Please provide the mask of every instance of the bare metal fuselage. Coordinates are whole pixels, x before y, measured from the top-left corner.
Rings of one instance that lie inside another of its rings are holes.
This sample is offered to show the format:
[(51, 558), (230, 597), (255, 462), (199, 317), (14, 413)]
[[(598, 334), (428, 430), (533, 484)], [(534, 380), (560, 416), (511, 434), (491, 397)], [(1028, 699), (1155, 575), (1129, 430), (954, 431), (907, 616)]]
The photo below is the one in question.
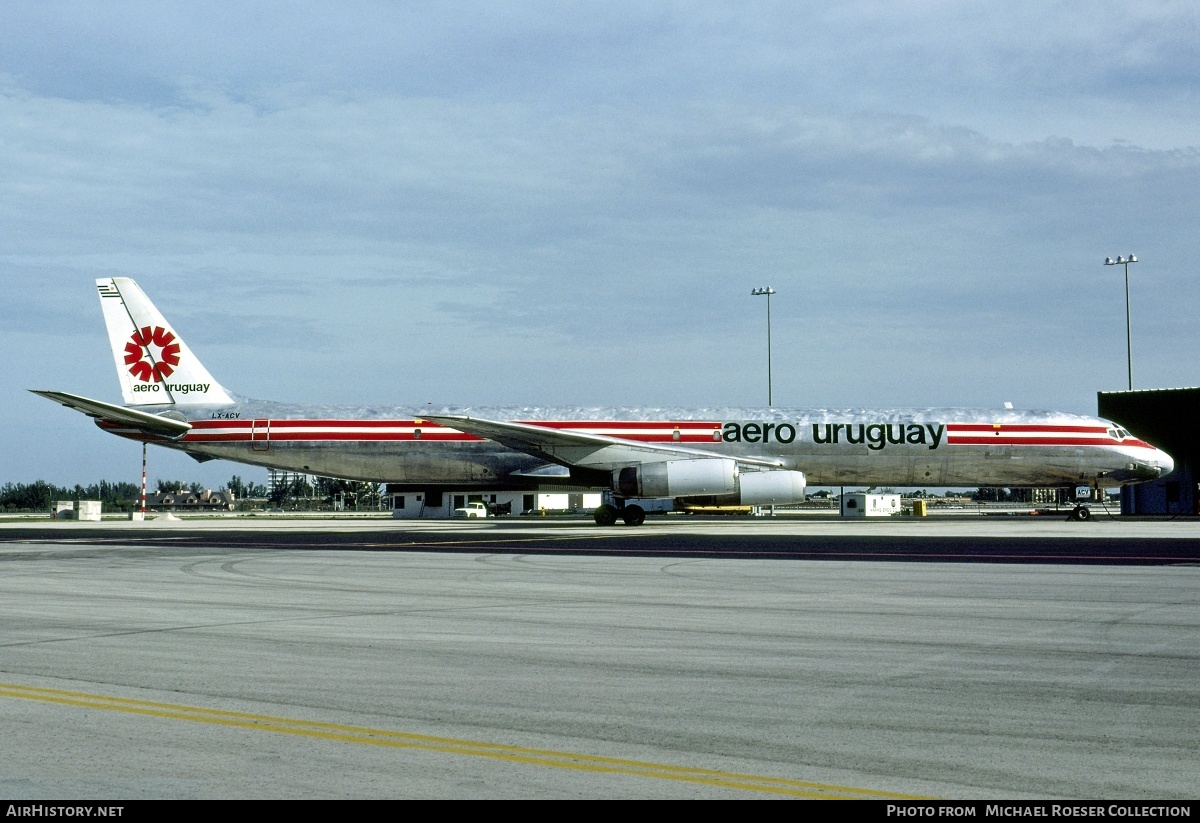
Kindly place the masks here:
[(516, 489), (607, 486), (604, 471), (552, 470), (571, 461), (556, 458), (553, 449), (533, 455), (432, 422), (421, 415), (463, 414), (622, 438), (635, 443), (674, 445), (734, 459), (758, 458), (772, 460), (781, 468), (804, 472), (810, 485), (979, 486), (1112, 486), (1155, 478), (1172, 468), (1169, 456), (1102, 419), (1052, 412), (942, 408), (916, 409), (765, 409), (494, 408), (473, 409), (302, 407), (257, 401), (242, 401), (214, 407), (140, 406), (146, 412), (163, 411), (193, 424), (181, 439), (147, 438), (144, 432), (103, 421), (98, 424), (111, 432), (180, 449), (200, 459), (219, 458), (272, 468), (414, 487)]

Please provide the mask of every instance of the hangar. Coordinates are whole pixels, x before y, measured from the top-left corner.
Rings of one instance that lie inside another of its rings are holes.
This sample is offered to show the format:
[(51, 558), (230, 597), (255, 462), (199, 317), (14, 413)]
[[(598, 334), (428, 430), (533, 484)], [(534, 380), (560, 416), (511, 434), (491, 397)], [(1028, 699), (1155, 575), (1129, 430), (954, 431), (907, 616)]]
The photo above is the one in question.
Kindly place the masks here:
[(1125, 487), (1122, 492), (1121, 511), (1123, 515), (1200, 515), (1200, 491), (1197, 487), (1197, 472), (1200, 468), (1200, 440), (1195, 423), (1200, 419), (1200, 388), (1173, 388), (1165, 389), (1098, 392), (1098, 416), (1111, 420), (1135, 432), (1137, 436), (1164, 450), (1174, 458), (1176, 468), (1171, 474), (1158, 480)]

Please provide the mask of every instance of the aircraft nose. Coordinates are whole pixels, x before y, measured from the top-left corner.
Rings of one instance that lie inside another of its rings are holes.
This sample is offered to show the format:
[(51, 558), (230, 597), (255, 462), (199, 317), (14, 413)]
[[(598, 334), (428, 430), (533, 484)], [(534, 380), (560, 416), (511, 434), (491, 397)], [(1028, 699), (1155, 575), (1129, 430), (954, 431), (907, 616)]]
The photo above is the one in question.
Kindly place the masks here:
[(1160, 470), (1160, 476), (1165, 476), (1171, 473), (1174, 469), (1175, 464), (1173, 458), (1163, 450), (1157, 450), (1157, 460)]

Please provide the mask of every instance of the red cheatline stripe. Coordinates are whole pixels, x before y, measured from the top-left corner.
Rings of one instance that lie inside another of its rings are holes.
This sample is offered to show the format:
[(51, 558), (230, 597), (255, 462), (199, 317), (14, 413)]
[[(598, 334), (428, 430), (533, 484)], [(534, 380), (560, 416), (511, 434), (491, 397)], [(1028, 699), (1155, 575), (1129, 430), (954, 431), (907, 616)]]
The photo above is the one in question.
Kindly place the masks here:
[[(279, 431), (272, 428), (268, 438), (273, 441), (335, 440), (350, 441), (410, 440), (417, 441), (457, 442), (476, 441), (483, 439), (472, 435), (454, 431), (423, 431), (419, 439), (411, 432), (369, 432), (365, 431), (347, 432), (314, 430), (310, 431)], [(251, 437), (250, 431), (226, 432), (215, 431), (201, 432), (193, 431), (183, 438), (190, 442), (249, 441)], [(677, 441), (669, 435), (626, 435), (620, 439), (639, 442), (683, 442), (712, 443), (712, 438), (708, 436), (681, 436)], [(268, 434), (264, 428), (255, 433), (255, 439), (267, 440)]]
[(1097, 442), (1115, 443), (1119, 442), (1106, 433), (1096, 432), (1048, 431), (1014, 431), (997, 429), (995, 430), (951, 431), (947, 432), (947, 438), (990, 438), (994, 439), (1006, 437), (1011, 439), (1034, 440), (1060, 437), (1064, 438), (1085, 439)]
[[(353, 442), (391, 441), (476, 442), (485, 438), (450, 430), (434, 431), (425, 430), (419, 438), (411, 432), (372, 432), (304, 431), (280, 432), (273, 427), (268, 437), (265, 429), (257, 430), (254, 441), (288, 442), (293, 441), (338, 441)], [(1153, 448), (1149, 443), (1128, 439), (1119, 443), (1114, 441), (1090, 438), (1044, 437), (1009, 438), (1005, 437), (968, 437), (951, 435), (947, 437), (946, 444), (956, 446), (997, 446), (1038, 447), (1057, 446), (1108, 447), (1113, 446)], [(199, 432), (193, 431), (182, 439), (187, 442), (248, 442), (252, 439), (250, 431), (232, 432)], [(622, 439), (633, 442), (712, 443), (711, 437), (702, 436), (681, 436), (677, 441), (669, 435), (625, 435)], [(122, 429), (130, 433), (140, 433), (135, 429)]]
[(722, 424), (718, 422), (703, 421), (607, 421), (591, 420), (593, 421), (520, 421), (526, 424), (559, 429), (663, 429), (669, 432), (675, 429), (684, 430), (702, 430), (710, 432), (714, 429), (720, 429)]
[[(256, 418), (247, 417), (235, 419), (207, 419), (190, 421), (195, 428), (248, 428), (261, 421), (269, 420), (271, 426), (282, 428), (338, 427), (345, 428), (420, 427), (424, 429), (454, 428), (425, 420), (414, 420), (312, 419)], [(722, 423), (703, 421), (595, 421), (516, 421), (524, 424), (556, 429), (580, 429), (587, 430), (602, 429), (651, 430), (671, 432), (675, 430), (710, 433), (721, 429)], [(1018, 424), (981, 424), (949, 423), (946, 427), (947, 432), (988, 432), (1065, 434), (1070, 433), (1084, 433), (1107, 434), (1106, 427), (1088, 426), (1065, 426)], [(903, 423), (890, 425), (910, 425)]]
[[(397, 441), (474, 442), (483, 439), (472, 435), (453, 431), (431, 432), (423, 432), (419, 438), (410, 432), (339, 432), (335, 431), (289, 432), (278, 432), (273, 429), (268, 435), (265, 428), (256, 432), (253, 438), (254, 442), (319, 441)], [(250, 432), (199, 433), (193, 432), (182, 438), (188, 442), (251, 442)]]
[[(479, 441), (483, 439), (472, 435), (455, 432), (423, 432), (419, 438), (408, 432), (288, 432), (280, 433), (273, 430), (268, 437), (263, 429), (254, 436), (255, 441), (268, 439), (273, 442), (330, 440), (331, 441), (411, 441), (458, 442)], [(182, 438), (188, 442), (250, 442), (250, 432), (219, 432), (205, 433), (193, 432)], [(633, 435), (620, 438), (631, 442), (710, 443), (714, 442), (711, 437), (681, 437), (677, 440), (669, 436), (639, 436)]]
[(312, 427), (335, 428), (419, 428), (426, 430), (449, 429), (439, 424), (425, 420), (418, 422), (414, 420), (306, 420), (281, 419), (270, 419), (271, 427), (292, 428), (307, 428)]
[(690, 435), (681, 433), (677, 440), (671, 433), (651, 434), (633, 434), (629, 433), (619, 434), (611, 434), (604, 432), (590, 431), (580, 433), (595, 434), (602, 436), (608, 436), (627, 441), (646, 442), (684, 442), (711, 443), (715, 441), (712, 435)]
[(1102, 446), (1115, 445), (1115, 442), (1086, 438), (1052, 437), (1025, 438), (991, 437), (967, 437), (951, 435), (947, 437), (947, 445), (963, 445), (986, 446), (998, 445), (1019, 446)]
[(454, 441), (477, 441), (482, 439), (475, 436), (455, 431), (425, 432), (418, 438), (411, 432), (289, 432), (279, 433), (273, 430), (269, 438), (274, 441), (330, 440), (335, 441), (385, 441), (394, 440), (435, 441), (439, 442)]
[[(295, 420), (258, 418), (234, 420), (202, 420), (193, 422), (193, 432), (185, 439), (193, 441), (233, 441), (246, 439), (251, 428), (264, 437), (269, 427), (271, 440), (403, 440), (414, 439), (411, 429), (422, 429), (421, 440), (477, 440), (481, 438), (459, 432), (452, 428), (424, 422), (387, 420)], [(570, 421), (538, 421), (530, 424), (557, 430), (572, 429), (596, 433), (613, 433), (621, 438), (642, 442), (662, 441), (706, 443), (712, 441), (714, 431), (720, 431), (719, 423), (684, 423), (649, 421)]]
[[(249, 441), (253, 429), (255, 440), (288, 441), (399, 441), (472, 442), (484, 439), (438, 424), (408, 420), (318, 420), (247, 418), (234, 420), (221, 419), (192, 421), (193, 429), (182, 439), (191, 442), (226, 442)], [(946, 444), (964, 446), (1120, 446), (1153, 449), (1149, 444), (1134, 437), (1118, 441), (1108, 436), (1106, 427), (1017, 424), (975, 424), (947, 423)], [(587, 432), (624, 432), (613, 436), (640, 442), (712, 443), (712, 432), (721, 430), (719, 423), (699, 421), (529, 421), (534, 425), (556, 430), (572, 429)], [(100, 425), (114, 432), (140, 434), (136, 428), (101, 420)], [(413, 429), (421, 429), (421, 438), (415, 436)]]
[(1012, 424), (974, 424), (950, 423), (946, 425), (947, 432), (989, 432), (998, 431), (1020, 433), (1030, 432), (1035, 433), (1057, 434), (1074, 433), (1093, 433), (1107, 435), (1108, 428), (1101, 426), (1064, 425)]
[(1120, 441), (1078, 438), (1012, 438), (994, 437), (988, 438), (966, 437), (951, 437), (947, 438), (947, 445), (988, 446), (996, 445), (1029, 447), (1048, 446), (1120, 447), (1154, 449), (1151, 444), (1141, 441), (1128, 439)]
[[(194, 427), (235, 428), (249, 428), (256, 422), (270, 419), (271, 428), (298, 427), (312, 428), (317, 427), (365, 428), (388, 427), (420, 427), (424, 429), (453, 428), (425, 420), (383, 420), (295, 419), (263, 418), (246, 418), (236, 419), (193, 420)], [(621, 429), (665, 431), (669, 433), (677, 429), (682, 432), (686, 430), (710, 433), (721, 428), (721, 423), (690, 421), (673, 422), (669, 421), (514, 421), (530, 425), (556, 429)]]
[(405, 428), (440, 429), (445, 427), (424, 421), (419, 424), (412, 420), (323, 420), (260, 418), (248, 418), (235, 420), (223, 419), (193, 421), (193, 427), (198, 428), (249, 428), (257, 423), (261, 428), (267, 420), (272, 428)]

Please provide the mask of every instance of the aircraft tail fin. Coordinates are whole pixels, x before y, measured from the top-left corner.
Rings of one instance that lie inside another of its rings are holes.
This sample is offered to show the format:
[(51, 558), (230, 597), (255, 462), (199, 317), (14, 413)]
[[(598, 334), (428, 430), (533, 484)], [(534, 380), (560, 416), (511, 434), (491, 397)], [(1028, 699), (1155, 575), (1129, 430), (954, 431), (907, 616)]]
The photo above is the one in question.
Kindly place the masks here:
[(208, 405), (233, 403), (232, 397), (210, 374), (163, 316), (131, 278), (99, 278), (96, 283), (125, 405)]

